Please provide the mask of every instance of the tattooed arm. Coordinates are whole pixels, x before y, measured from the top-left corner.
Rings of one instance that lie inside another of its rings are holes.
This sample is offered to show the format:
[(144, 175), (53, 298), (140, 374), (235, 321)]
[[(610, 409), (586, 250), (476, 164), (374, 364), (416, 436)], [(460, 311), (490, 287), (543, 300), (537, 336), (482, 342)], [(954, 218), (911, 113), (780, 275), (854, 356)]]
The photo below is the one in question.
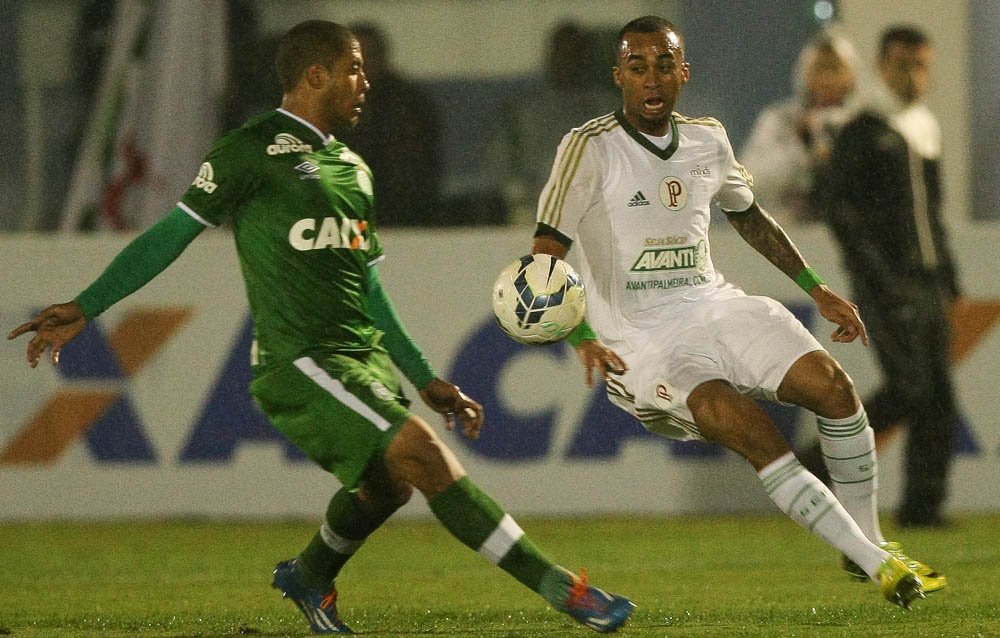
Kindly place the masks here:
[(755, 202), (747, 210), (740, 212), (725, 211), (730, 222), (744, 240), (792, 280), (808, 265), (782, 228), (767, 212)]
[[(808, 267), (805, 261), (786, 233), (774, 219), (755, 202), (747, 210), (740, 212), (726, 211), (727, 218), (745, 241), (791, 279), (795, 280), (804, 269)], [(850, 342), (860, 336), (864, 344), (868, 346), (868, 336), (864, 325), (859, 315), (857, 306), (831, 291), (825, 284), (818, 284), (808, 292), (816, 303), (821, 315), (839, 326), (832, 335), (833, 340), (839, 342)]]

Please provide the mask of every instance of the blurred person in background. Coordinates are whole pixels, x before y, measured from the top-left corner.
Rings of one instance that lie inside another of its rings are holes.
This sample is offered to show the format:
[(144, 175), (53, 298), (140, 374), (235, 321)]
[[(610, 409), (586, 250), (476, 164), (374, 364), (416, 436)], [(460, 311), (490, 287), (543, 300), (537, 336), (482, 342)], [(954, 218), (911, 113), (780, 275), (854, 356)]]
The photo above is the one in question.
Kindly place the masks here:
[(281, 33), (263, 33), (254, 0), (226, 0), (227, 16), (228, 66), (232, 71), (227, 74), (227, 86), (223, 97), (222, 130), (227, 131), (240, 126), (250, 118), (273, 109), (273, 105), (281, 100), (282, 92), (281, 85), (274, 72), (273, 63)]
[(829, 179), (829, 162), (836, 133), (856, 110), (859, 78), (859, 64), (855, 48), (847, 38), (833, 29), (827, 29), (815, 36), (800, 53), (793, 75), (795, 95), (765, 108), (759, 115), (741, 154), (741, 159), (754, 177), (754, 190), (761, 200), (771, 203), (769, 211), (781, 224), (822, 221), (825, 205), (823, 196), (827, 191), (823, 184)]
[(498, 127), (492, 134), (487, 151), (491, 170), (498, 178), (508, 210), (509, 221), (529, 223), (533, 220), (539, 195), (548, 178), (556, 150), (565, 130), (590, 118), (595, 113), (613, 109), (617, 99), (612, 86), (595, 82), (592, 73), (595, 51), (590, 34), (576, 22), (564, 21), (555, 25), (547, 35), (544, 83), (535, 90), (512, 99), (505, 107)]
[[(840, 246), (844, 267), (850, 278), (854, 294), (867, 323), (883, 379), (882, 386), (864, 402), (874, 431), (881, 434), (902, 421), (908, 423), (909, 433), (903, 457), (905, 480), (903, 497), (895, 516), (902, 526), (944, 526), (943, 510), (958, 421), (950, 358), (950, 319), (961, 294), (956, 268), (942, 215), (941, 134), (938, 121), (923, 101), (930, 85), (934, 47), (925, 32), (910, 26), (895, 26), (882, 32), (877, 64), (879, 81), (859, 114), (842, 128), (832, 151), (829, 224)], [(818, 468), (817, 448), (808, 455)]]
[(396, 368), (411, 381), (425, 403), (468, 437), (477, 438), (484, 419), (482, 406), (438, 375), (406, 330), (378, 276), (378, 263), (385, 257), (373, 213), (372, 172), (361, 158), (330, 133), (336, 128), (352, 126), (363, 112), (368, 88), (360, 45), (347, 27), (313, 19), (294, 26), (279, 42), (275, 65), (283, 88), (282, 106), (257, 117), (217, 141), (175, 208), (121, 251), (95, 281), (70, 302), (52, 305), (10, 333), (9, 339), (32, 331), (26, 358), (34, 368), (47, 350), (56, 365), (63, 347), (99, 315), (164, 271), (204, 229), (231, 222), (254, 322), (252, 395), (273, 426), (340, 482), (318, 531), (299, 555), (276, 565), (272, 583), (303, 612), (315, 634), (353, 634), (338, 615), (336, 577), (366, 539), (419, 489), (436, 518), (453, 536), (539, 595), (556, 610), (597, 631), (614, 631), (628, 619), (636, 605), (587, 584), (587, 578), (557, 565), (541, 552), (509, 514), (469, 478), (456, 456), (424, 419), (410, 411)]
[(394, 66), (390, 42), (382, 27), (366, 21), (351, 27), (361, 46), (367, 76), (371, 87), (366, 97), (366, 107), (356, 128), (336, 131), (337, 136), (362, 157), (371, 168), (375, 177), (375, 204), (380, 226), (429, 226), (446, 224), (441, 205), (441, 182), (443, 166), (441, 132), (441, 118), (434, 100), (416, 83), (402, 75)]
[[(3, 98), (0, 102), (0, 116), (7, 125), (0, 132), (0, 146), (6, 149), (23, 148), (26, 142), (25, 126), (17, 124), (25, 119), (23, 92), (24, 80), (18, 55), (20, 39), (18, 14), (20, 8), (18, 2), (1, 2), (0, 7), (0, 94)], [(3, 178), (0, 182), (0, 232), (27, 229), (26, 213), (23, 209), (26, 193), (25, 185), (27, 172), (23, 156), (19, 153), (6, 152), (0, 155), (0, 174)]]

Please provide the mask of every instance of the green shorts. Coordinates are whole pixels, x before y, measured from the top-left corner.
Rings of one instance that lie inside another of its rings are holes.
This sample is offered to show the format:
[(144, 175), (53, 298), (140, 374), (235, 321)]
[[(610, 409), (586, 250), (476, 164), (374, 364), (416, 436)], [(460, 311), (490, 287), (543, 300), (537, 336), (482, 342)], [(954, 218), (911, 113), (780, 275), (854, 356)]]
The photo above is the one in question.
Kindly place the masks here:
[(272, 368), (254, 379), (250, 386), (251, 393), (275, 427), (319, 465), (336, 476), (346, 488), (355, 488), (371, 460), (381, 455), (410, 414), (407, 401), (402, 395), (399, 378), (387, 353), (376, 350), (354, 356), (339, 354), (300, 358)]

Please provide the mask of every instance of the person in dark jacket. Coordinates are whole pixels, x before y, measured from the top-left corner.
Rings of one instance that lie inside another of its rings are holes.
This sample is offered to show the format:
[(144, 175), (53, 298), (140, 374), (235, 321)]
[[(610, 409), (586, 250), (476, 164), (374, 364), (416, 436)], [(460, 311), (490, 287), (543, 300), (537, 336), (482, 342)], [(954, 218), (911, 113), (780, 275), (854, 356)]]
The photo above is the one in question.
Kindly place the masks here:
[(956, 432), (957, 414), (949, 357), (949, 328), (951, 309), (961, 293), (943, 219), (940, 164), (941, 136), (938, 121), (922, 101), (929, 86), (933, 47), (926, 34), (909, 26), (896, 26), (882, 33), (878, 65), (880, 82), (867, 106), (839, 133), (832, 157), (831, 209), (829, 223), (841, 249), (843, 261), (872, 340), (884, 383), (865, 403), (873, 429), (879, 433), (903, 421), (910, 429), (904, 455), (905, 489), (896, 516), (902, 526), (941, 526)]
[(440, 113), (432, 96), (417, 82), (405, 76), (394, 66), (389, 38), (380, 26), (368, 21), (350, 26), (361, 46), (367, 77), (371, 87), (366, 97), (365, 109), (356, 127), (336, 131), (336, 136), (362, 157), (371, 168), (375, 178), (375, 210), (380, 227), (395, 226), (438, 226), (448, 223), (441, 208), (441, 181), (443, 173), (442, 124)]

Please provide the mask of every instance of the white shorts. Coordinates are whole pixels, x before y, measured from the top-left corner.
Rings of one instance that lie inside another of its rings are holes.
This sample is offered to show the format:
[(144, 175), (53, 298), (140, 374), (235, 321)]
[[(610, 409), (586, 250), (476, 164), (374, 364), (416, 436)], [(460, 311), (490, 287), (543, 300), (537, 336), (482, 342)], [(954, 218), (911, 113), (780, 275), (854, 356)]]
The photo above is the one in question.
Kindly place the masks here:
[(778, 388), (791, 366), (806, 353), (823, 349), (817, 340), (782, 304), (768, 297), (750, 296), (734, 286), (725, 285), (700, 298), (683, 300), (658, 312), (656, 317), (643, 317), (646, 326), (632, 329), (626, 338), (631, 347), (619, 353), (629, 368), (625, 374), (612, 376), (607, 385), (608, 396), (612, 403), (637, 417), (647, 429), (663, 436), (681, 440), (702, 439), (686, 402), (690, 393), (703, 382), (720, 379), (728, 382), (741, 393), (779, 403), (776, 396)]

